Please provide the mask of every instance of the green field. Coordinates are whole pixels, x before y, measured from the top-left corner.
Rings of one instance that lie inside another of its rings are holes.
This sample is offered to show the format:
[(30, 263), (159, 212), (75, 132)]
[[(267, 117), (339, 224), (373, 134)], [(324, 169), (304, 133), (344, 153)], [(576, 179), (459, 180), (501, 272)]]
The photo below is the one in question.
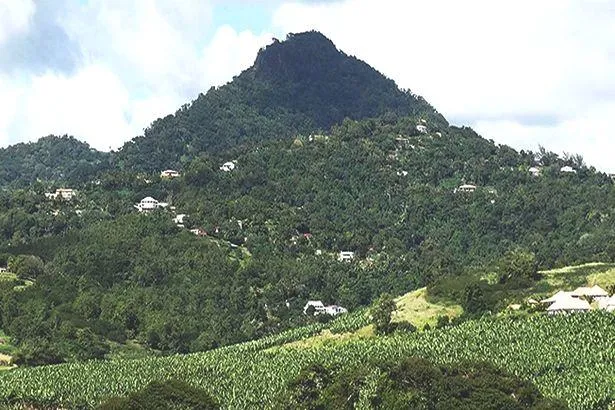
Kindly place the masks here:
[(573, 409), (607, 408), (615, 398), (615, 315), (597, 312), (587, 314), (555, 317), (537, 315), (526, 318), (487, 318), (440, 330), (373, 338), (354, 338), (344, 341), (321, 344), (317, 347), (291, 346), (271, 346), (295, 338), (307, 337), (319, 331), (318, 325), (274, 339), (247, 343), (198, 354), (136, 360), (78, 363), (10, 371), (0, 375), (0, 396), (5, 402), (56, 403), (69, 408), (78, 406), (91, 407), (109, 396), (122, 395), (141, 388), (151, 381), (178, 378), (207, 390), (226, 408), (276, 408), (278, 396), (285, 394), (285, 385), (306, 365), (317, 362), (327, 365), (351, 365), (375, 359), (395, 359), (413, 355), (422, 356), (443, 364), (467, 360), (488, 362), (534, 382), (546, 396), (565, 399)]

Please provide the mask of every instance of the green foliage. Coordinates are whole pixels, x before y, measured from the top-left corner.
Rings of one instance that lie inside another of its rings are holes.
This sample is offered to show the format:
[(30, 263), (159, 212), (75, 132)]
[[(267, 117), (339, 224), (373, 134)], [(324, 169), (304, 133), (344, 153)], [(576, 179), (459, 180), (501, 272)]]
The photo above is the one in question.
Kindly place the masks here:
[(194, 387), (184, 382), (176, 380), (169, 380), (161, 382), (153, 382), (149, 384), (143, 389), (137, 392), (131, 394), (124, 398), (113, 398), (109, 399), (104, 403), (97, 407), (98, 410), (147, 410), (151, 409), (170, 410), (188, 409), (199, 410), (212, 410), (220, 408), (215, 401), (203, 390)]
[(41, 258), (33, 255), (19, 255), (15, 256), (9, 257), (8, 262), (8, 269), (22, 279), (35, 279), (44, 272), (44, 264)]
[(535, 253), (526, 251), (517, 248), (506, 252), (500, 260), (498, 264), (500, 275), (500, 282), (505, 282), (516, 279), (536, 279), (538, 269)]
[(87, 144), (67, 135), (60, 137), (50, 135), (32, 143), (20, 143), (0, 150), (0, 162), (2, 166), (0, 170), (0, 186), (10, 185), (23, 187), (41, 180), (72, 184), (88, 182), (97, 174), (109, 168), (110, 164), (110, 158), (108, 154), (91, 149)]
[(374, 303), (370, 311), (372, 319), (372, 323), (374, 326), (374, 330), (376, 334), (385, 334), (390, 333), (392, 329), (391, 324), (391, 315), (396, 309), (396, 305), (394, 300), (391, 295), (385, 293), (378, 298)]
[(313, 365), (303, 371), (289, 385), (290, 398), (286, 408), (325, 409), (381, 408), (385, 409), (420, 408), (527, 409), (567, 409), (566, 404), (557, 400), (545, 399), (534, 385), (484, 363), (477, 364), (461, 363), (453, 367), (436, 366), (427, 360), (411, 356), (395, 362), (377, 361), (362, 363), (355, 367), (348, 367), (337, 373), (318, 365)]

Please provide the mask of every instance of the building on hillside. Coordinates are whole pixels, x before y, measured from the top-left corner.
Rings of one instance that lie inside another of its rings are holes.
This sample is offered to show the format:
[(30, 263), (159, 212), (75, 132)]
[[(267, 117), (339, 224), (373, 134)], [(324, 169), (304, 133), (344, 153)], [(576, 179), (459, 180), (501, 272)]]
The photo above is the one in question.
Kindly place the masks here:
[(549, 298), (542, 300), (541, 302), (545, 304), (551, 304), (556, 302), (560, 300), (565, 300), (571, 297), (572, 297), (572, 292), (562, 291), (561, 290), (559, 291)]
[(420, 124), (416, 126), (416, 130), (421, 133), (426, 134), (427, 132), (427, 126), (422, 124)]
[(0, 273), (8, 272), (7, 271), (7, 267), (0, 267)]
[(351, 251), (340, 251), (338, 255), (338, 260), (341, 261), (350, 261), (354, 259), (355, 255), (355, 253)]
[(576, 173), (577, 171), (573, 168), (570, 166), (565, 166), (560, 169), (561, 174), (562, 173)]
[(236, 166), (235, 162), (233, 161), (228, 161), (230, 162), (225, 162), (221, 167), (220, 165), (220, 170), (224, 171), (225, 172), (230, 172), (234, 170)]
[(336, 316), (338, 315), (347, 313), (349, 311), (345, 308), (337, 305), (328, 305), (330, 306), (325, 306), (325, 313), (331, 316)]
[(608, 312), (615, 312), (615, 295), (612, 296), (607, 298), (602, 298), (598, 300), (598, 305), (599, 309), (605, 310)]
[(467, 184), (462, 184), (464, 185), (460, 185), (456, 190), (455, 188), (455, 192), (470, 193), (471, 193), (475, 192), (477, 188), (475, 185)]
[(207, 232), (204, 229), (200, 228), (193, 228), (195, 229), (191, 229), (190, 232), (197, 236), (202, 237), (207, 236)]
[(589, 303), (585, 300), (575, 297), (569, 296), (561, 298), (552, 304), (547, 308), (547, 313), (550, 315), (558, 314), (575, 313), (580, 313), (590, 311), (591, 307)]
[(308, 314), (307, 313), (309, 307), (313, 307), (314, 309), (314, 315), (325, 313), (325, 307), (322, 301), (308, 301), (304, 307), (303, 310), (304, 314)]
[(610, 297), (608, 293), (598, 285), (594, 285), (593, 287), (579, 287), (570, 294), (574, 297), (584, 297), (592, 300), (596, 300)]
[(177, 226), (182, 228), (185, 227), (184, 224), (184, 219), (189, 216), (185, 214), (177, 214), (173, 219), (173, 221)]
[(537, 167), (530, 167), (528, 170), (528, 171), (533, 177), (537, 177), (541, 175), (541, 169)]
[(60, 189), (56, 189), (55, 193), (45, 193), (45, 197), (48, 199), (52, 199), (53, 200), (58, 199), (70, 201), (75, 195), (76, 197), (76, 191), (72, 189), (64, 188), (58, 188)]
[(160, 202), (152, 197), (144, 197), (139, 203), (134, 205), (135, 208), (139, 210), (139, 212), (148, 212), (153, 211), (160, 208), (165, 208), (169, 205), (166, 203)]
[(178, 171), (169, 169), (161, 172), (160, 177), (163, 178), (173, 179), (174, 178), (180, 177), (181, 175)]

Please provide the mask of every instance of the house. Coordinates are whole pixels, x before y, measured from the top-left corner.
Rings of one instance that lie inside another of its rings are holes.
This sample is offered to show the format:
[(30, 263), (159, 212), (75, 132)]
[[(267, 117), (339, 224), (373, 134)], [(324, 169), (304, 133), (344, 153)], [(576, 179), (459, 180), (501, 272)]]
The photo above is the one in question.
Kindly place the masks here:
[(561, 174), (562, 173), (576, 173), (577, 171), (573, 168), (570, 166), (565, 166), (560, 169)]
[(537, 167), (530, 167), (528, 170), (528, 171), (533, 177), (537, 177), (541, 175), (541, 169)]
[(460, 185), (455, 191), (456, 192), (460, 192), (469, 193), (476, 192), (474, 191), (478, 188), (474, 185), (468, 184), (462, 184), (464, 185)]
[(345, 308), (337, 305), (330, 305), (325, 307), (325, 313), (331, 316), (336, 316), (338, 315), (347, 313), (349, 311)]
[(173, 220), (174, 223), (179, 227), (184, 227), (184, 219), (189, 215), (183, 214), (177, 214)]
[(7, 271), (7, 267), (0, 267), (0, 273), (8, 272)]
[(545, 304), (551, 304), (556, 302), (560, 300), (564, 300), (569, 298), (572, 297), (572, 292), (562, 291), (560, 290), (552, 296), (550, 298), (542, 300), (541, 302)]
[(55, 193), (45, 193), (45, 197), (48, 199), (52, 199), (53, 200), (57, 199), (66, 200), (71, 200), (75, 195), (76, 197), (76, 191), (72, 189), (64, 188), (59, 188), (58, 190), (57, 188)]
[(427, 133), (427, 126), (422, 124), (420, 124), (416, 126), (416, 130), (423, 134)]
[(592, 286), (594, 287), (580, 287), (574, 290), (571, 294), (574, 297), (584, 297), (589, 299), (596, 300), (609, 297), (609, 294), (607, 292), (597, 285)]
[(190, 232), (197, 236), (201, 237), (206, 236), (207, 236), (207, 232), (203, 229), (201, 228), (193, 228), (195, 229), (191, 229)]
[(397, 171), (396, 175), (397, 174), (399, 176), (404, 176), (404, 177), (408, 175), (408, 171), (403, 170), (401, 171)]
[(442, 137), (442, 133), (441, 132), (437, 132), (434, 134), (438, 137)]
[(341, 251), (338, 256), (338, 260), (341, 261), (350, 261), (354, 259), (355, 255), (355, 253), (351, 251)]
[(304, 314), (308, 314), (307, 313), (309, 307), (313, 307), (314, 309), (314, 315), (325, 313), (325, 307), (322, 301), (308, 301), (304, 307), (303, 310)]
[(169, 205), (166, 203), (160, 202), (152, 197), (145, 197), (139, 203), (134, 205), (135, 208), (139, 210), (139, 212), (147, 212), (155, 210), (159, 208), (165, 208)]
[(579, 298), (568, 295), (567, 297), (562, 297), (547, 308), (547, 311), (549, 315), (568, 313), (577, 313), (590, 311), (591, 307), (587, 301)]
[(180, 173), (178, 171), (169, 169), (161, 172), (160, 177), (163, 178), (167, 178), (172, 179), (178, 177), (180, 177)]
[(598, 306), (600, 309), (605, 310), (608, 312), (615, 312), (615, 295), (614, 295), (609, 298), (602, 298), (598, 300)]
[(221, 167), (220, 165), (220, 170), (227, 172), (233, 171), (235, 169), (236, 165), (234, 161), (228, 161), (230, 162), (225, 162)]

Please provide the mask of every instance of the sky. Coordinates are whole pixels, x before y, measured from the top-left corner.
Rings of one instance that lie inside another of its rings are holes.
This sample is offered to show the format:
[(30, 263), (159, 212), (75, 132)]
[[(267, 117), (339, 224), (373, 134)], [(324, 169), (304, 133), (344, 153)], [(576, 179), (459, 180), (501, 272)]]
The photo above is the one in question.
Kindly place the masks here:
[(329, 37), (340, 49), (363, 60), (405, 88), (424, 97), (453, 124), (471, 126), (484, 137), (515, 148), (537, 150), (540, 145), (558, 153), (582, 154), (586, 162), (602, 171), (614, 172), (615, 126), (615, 0), (420, 0), (339, 0), (335, 1), (227, 0), (0, 0), (0, 146), (35, 140), (48, 134), (73, 135), (100, 150), (115, 149), (139, 134), (157, 118), (172, 113), (213, 86), (223, 85), (252, 64), (260, 48), (289, 33), (315, 29)]

